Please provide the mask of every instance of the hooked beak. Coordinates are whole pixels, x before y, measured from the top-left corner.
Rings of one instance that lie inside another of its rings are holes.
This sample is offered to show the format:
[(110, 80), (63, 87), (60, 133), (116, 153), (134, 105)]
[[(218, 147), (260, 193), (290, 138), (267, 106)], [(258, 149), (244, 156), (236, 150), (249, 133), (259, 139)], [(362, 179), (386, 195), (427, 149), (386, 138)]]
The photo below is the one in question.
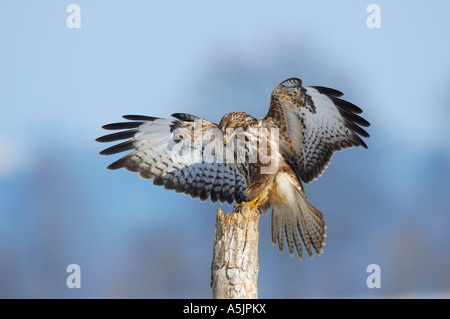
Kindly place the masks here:
[(228, 136), (227, 137), (225, 133), (223, 139), (223, 144), (225, 145), (229, 143), (232, 137), (235, 135), (236, 131), (233, 131), (232, 134), (231, 134)]

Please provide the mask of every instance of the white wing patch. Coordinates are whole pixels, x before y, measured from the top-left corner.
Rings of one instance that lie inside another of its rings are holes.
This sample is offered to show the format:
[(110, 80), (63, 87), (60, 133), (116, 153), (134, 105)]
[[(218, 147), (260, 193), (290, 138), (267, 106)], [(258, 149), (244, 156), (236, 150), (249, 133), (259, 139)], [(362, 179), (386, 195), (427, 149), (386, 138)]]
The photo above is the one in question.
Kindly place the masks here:
[[(104, 129), (126, 129), (133, 128), (132, 130), (111, 134), (98, 138), (98, 142), (110, 142), (132, 137), (131, 140), (115, 145), (102, 151), (102, 155), (109, 155), (132, 149), (136, 149), (107, 167), (111, 169), (125, 168), (130, 171), (137, 172), (144, 178), (153, 179), (153, 184), (187, 194), (194, 198), (205, 200), (210, 197), (212, 202), (218, 201), (232, 203), (233, 201), (240, 202), (244, 199), (244, 192), (246, 185), (244, 178), (235, 166), (222, 161), (216, 161), (222, 154), (213, 154), (210, 149), (206, 151), (212, 153), (210, 157), (204, 157), (205, 147), (211, 148), (214, 143), (200, 139), (195, 141), (194, 128), (197, 122), (193, 122), (165, 119), (150, 118), (142, 116), (123, 116), (127, 119), (136, 120), (140, 122), (127, 122), (105, 125)], [(218, 127), (214, 124), (203, 120), (208, 130)]]
[(302, 87), (300, 79), (289, 79), (282, 83), (273, 91), (271, 105), (266, 119), (275, 125), (279, 125), (281, 129), (285, 129), (287, 134), (279, 134), (285, 139), (280, 141), (280, 150), (301, 180), (307, 183), (319, 177), (325, 170), (335, 152), (353, 146), (360, 146), (367, 147), (363, 140), (358, 136), (369, 137), (368, 133), (358, 125), (369, 126), (368, 122), (358, 115), (362, 110), (356, 106), (339, 98), (343, 94), (336, 90), (323, 87)]
[(307, 172), (314, 171), (314, 180), (321, 175), (328, 165), (334, 152), (338, 150), (352, 146), (352, 142), (356, 135), (347, 127), (344, 119), (331, 99), (327, 96), (318, 92), (316, 89), (307, 87), (306, 92), (311, 98), (314, 104), (316, 112), (312, 113), (304, 109), (297, 109), (297, 115), (304, 119), (304, 128), (303, 132), (304, 136), (302, 148), (303, 158), (303, 169)]

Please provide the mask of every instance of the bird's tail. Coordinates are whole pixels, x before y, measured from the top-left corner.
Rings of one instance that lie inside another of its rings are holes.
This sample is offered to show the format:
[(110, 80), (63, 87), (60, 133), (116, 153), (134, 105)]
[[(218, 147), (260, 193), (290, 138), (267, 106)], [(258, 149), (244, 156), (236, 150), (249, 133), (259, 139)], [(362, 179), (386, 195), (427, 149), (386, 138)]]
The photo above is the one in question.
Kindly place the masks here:
[(302, 259), (302, 247), (300, 237), (310, 257), (312, 258), (311, 244), (318, 255), (322, 254), (325, 243), (326, 231), (325, 233), (326, 226), (321, 212), (311, 205), (307, 200), (301, 185), (296, 178), (294, 181), (294, 177), (286, 173), (279, 173), (275, 180), (274, 187), (279, 189), (272, 189), (276, 192), (271, 191), (272, 219), (272, 242), (275, 246), (277, 240), (280, 253), (283, 249), (284, 233), (286, 235), (289, 251), (292, 257), (295, 245), (300, 259)]

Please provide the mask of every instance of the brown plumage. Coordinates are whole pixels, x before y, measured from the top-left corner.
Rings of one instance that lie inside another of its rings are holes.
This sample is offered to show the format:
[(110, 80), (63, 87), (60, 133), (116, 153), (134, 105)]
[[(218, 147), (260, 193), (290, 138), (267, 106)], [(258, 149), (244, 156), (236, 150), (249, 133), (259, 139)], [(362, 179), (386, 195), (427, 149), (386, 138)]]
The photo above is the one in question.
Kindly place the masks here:
[(108, 168), (115, 169), (123, 167), (131, 171), (139, 172), (140, 176), (153, 179), (153, 183), (200, 199), (240, 204), (247, 202), (260, 211), (272, 210), (272, 243), (278, 243), (280, 253), (283, 249), (285, 234), (291, 257), (295, 248), (302, 259), (302, 242), (310, 257), (313, 255), (311, 245), (319, 256), (323, 250), (326, 226), (322, 214), (307, 201), (301, 182), (307, 183), (319, 177), (327, 167), (335, 151), (354, 146), (368, 147), (360, 137), (370, 137), (362, 127), (371, 125), (357, 114), (362, 112), (360, 108), (340, 98), (342, 93), (333, 89), (322, 87), (303, 87), (300, 79), (292, 78), (282, 82), (272, 92), (269, 111), (263, 119), (258, 120), (243, 112), (225, 114), (218, 125), (194, 115), (182, 113), (173, 114), (174, 120), (132, 115), (123, 118), (133, 121), (104, 125), (105, 129), (123, 129), (127, 130), (97, 138), (98, 142), (109, 142), (130, 138), (132, 139), (104, 150), (100, 153), (108, 155), (134, 149), (131, 153), (111, 164)]

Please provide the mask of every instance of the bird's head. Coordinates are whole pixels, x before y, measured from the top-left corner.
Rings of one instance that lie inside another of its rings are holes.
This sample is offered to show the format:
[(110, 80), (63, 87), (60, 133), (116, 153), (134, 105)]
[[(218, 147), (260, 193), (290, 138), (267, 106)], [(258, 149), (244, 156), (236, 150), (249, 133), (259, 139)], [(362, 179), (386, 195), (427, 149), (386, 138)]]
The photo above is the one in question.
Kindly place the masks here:
[(228, 113), (223, 116), (219, 124), (219, 127), (222, 132), (223, 136), (223, 144), (227, 144), (238, 130), (239, 129), (243, 129), (244, 131), (251, 125), (257, 122), (257, 120), (248, 114), (244, 112), (231, 112), (233, 113)]

